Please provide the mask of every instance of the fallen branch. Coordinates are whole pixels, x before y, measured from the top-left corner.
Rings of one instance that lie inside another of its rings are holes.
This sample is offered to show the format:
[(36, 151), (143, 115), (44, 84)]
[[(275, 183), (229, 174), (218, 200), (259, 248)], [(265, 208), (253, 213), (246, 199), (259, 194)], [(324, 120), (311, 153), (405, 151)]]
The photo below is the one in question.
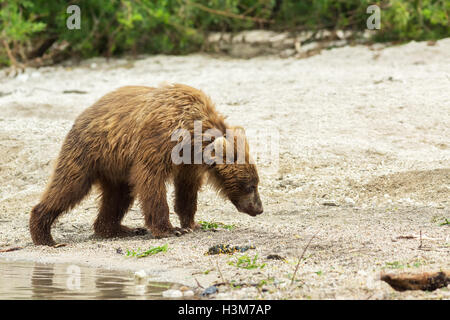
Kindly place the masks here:
[(16, 251), (24, 248), (22, 247), (11, 247), (13, 248), (2, 249), (1, 248), (0, 253), (10, 252), (12, 251)]

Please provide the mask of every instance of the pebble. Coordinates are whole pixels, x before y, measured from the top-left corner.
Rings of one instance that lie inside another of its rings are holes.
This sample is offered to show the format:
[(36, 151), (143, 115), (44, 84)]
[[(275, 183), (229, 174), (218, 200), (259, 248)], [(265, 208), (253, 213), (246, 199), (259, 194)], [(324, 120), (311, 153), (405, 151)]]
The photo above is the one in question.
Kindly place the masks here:
[(145, 271), (146, 270), (138, 270), (140, 271), (136, 271), (134, 274), (135, 279), (143, 279), (147, 277), (147, 275)]
[(24, 73), (19, 75), (18, 74), (17, 78), (19, 81), (23, 81), (24, 82), (28, 80), (29, 79), (29, 75)]
[(216, 293), (218, 291), (217, 287), (213, 285), (214, 286), (211, 286), (205, 289), (201, 295), (204, 296), (210, 295)]
[(327, 200), (327, 201), (322, 202), (322, 205), (327, 206), (338, 206), (335, 201), (331, 200)]
[(183, 294), (180, 290), (170, 289), (168, 290), (167, 290), (162, 293), (163, 297), (170, 298), (179, 298), (183, 296)]
[(277, 254), (271, 254), (267, 256), (267, 259), (280, 260), (284, 260), (285, 258)]
[(186, 297), (190, 297), (194, 296), (194, 292), (191, 290), (187, 290), (183, 292), (183, 296)]
[(346, 203), (352, 206), (355, 205), (355, 200), (354, 200), (351, 198), (347, 197), (344, 199)]

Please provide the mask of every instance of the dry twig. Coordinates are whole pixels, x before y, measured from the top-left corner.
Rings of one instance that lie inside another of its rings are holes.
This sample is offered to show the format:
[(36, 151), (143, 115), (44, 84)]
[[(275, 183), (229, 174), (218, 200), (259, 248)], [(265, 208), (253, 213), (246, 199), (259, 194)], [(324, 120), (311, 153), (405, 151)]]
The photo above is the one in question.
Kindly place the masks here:
[(305, 247), (299, 259), (297, 264), (292, 278), (291, 285), (294, 283), (296, 274), (298, 270), (300, 263), (303, 258), (306, 251), (310, 245), (312, 241), (317, 235), (320, 232), (318, 231), (313, 235)]
[(11, 247), (13, 248), (2, 249), (1, 248), (0, 253), (2, 253), (14, 251), (19, 250), (24, 248), (22, 247)]

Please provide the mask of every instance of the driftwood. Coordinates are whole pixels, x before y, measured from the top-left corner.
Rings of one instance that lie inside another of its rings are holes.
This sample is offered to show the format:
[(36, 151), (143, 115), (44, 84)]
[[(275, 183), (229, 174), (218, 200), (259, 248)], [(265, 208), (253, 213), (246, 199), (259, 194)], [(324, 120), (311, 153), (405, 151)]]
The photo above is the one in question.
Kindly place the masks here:
[(382, 274), (380, 278), (381, 280), (386, 282), (393, 288), (398, 291), (415, 290), (432, 291), (437, 289), (445, 287), (450, 284), (450, 270), (445, 271), (433, 272), (431, 273), (425, 272), (417, 274), (406, 273), (394, 274)]
[(23, 247), (11, 247), (13, 248), (0, 249), (0, 253), (10, 252), (18, 250), (23, 249)]

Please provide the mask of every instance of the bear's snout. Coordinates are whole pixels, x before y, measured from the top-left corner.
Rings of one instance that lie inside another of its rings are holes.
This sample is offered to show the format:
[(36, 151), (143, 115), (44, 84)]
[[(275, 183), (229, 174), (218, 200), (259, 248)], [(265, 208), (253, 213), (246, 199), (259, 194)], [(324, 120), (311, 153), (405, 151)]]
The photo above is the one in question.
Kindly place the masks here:
[(234, 203), (239, 212), (247, 213), (251, 216), (256, 216), (263, 213), (263, 206), (258, 193), (256, 190), (255, 192), (251, 193), (248, 195), (241, 197), (237, 203)]
[(256, 207), (256, 208), (252, 206), (247, 210), (245, 212), (248, 214), (252, 216), (256, 216), (263, 213), (263, 209), (262, 206)]

